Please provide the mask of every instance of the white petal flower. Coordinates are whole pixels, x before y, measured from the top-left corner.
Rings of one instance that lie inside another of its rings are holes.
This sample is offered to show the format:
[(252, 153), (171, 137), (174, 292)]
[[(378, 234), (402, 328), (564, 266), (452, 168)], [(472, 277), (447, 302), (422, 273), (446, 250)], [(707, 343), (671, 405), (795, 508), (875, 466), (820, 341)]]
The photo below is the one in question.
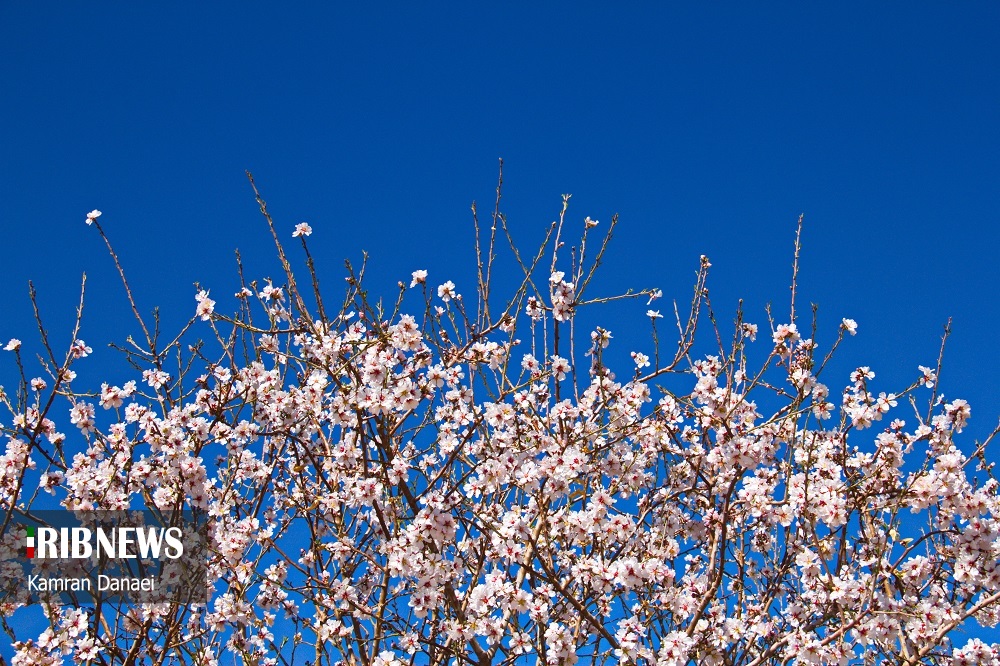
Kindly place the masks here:
[(455, 291), (456, 285), (450, 280), (439, 286), (437, 292), (439, 298), (446, 302), (457, 296)]
[(215, 301), (209, 298), (208, 297), (208, 290), (201, 290), (195, 297), (198, 304), (196, 310), (196, 316), (200, 317), (202, 321), (208, 321), (214, 311)]

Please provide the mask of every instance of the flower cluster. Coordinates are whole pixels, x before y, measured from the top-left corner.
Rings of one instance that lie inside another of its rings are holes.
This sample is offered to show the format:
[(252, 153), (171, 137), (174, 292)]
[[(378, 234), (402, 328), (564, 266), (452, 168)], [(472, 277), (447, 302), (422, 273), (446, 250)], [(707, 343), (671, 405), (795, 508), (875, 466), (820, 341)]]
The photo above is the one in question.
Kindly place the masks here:
[[(208, 520), (208, 606), (103, 606), (100, 623), (76, 608), (51, 608), (46, 630), (16, 643), (13, 664), (76, 662), (138, 663), (140, 652), (162, 660), (181, 643), (192, 663), (295, 663), (306, 648), (311, 662), (400, 666), (407, 663), (562, 664), (996, 663), (1000, 647), (974, 638), (958, 648), (949, 643), (956, 629), (995, 625), (1000, 615), (1000, 495), (981, 447), (969, 451), (959, 436), (972, 418), (968, 402), (936, 398), (937, 371), (921, 365), (911, 385), (884, 391), (870, 366), (847, 370), (820, 361), (822, 330), (804, 336), (795, 321), (775, 322), (760, 354), (752, 354), (758, 326), (739, 320), (729, 349), (707, 353), (692, 343), (704, 290), (698, 290), (674, 357), (656, 348), (631, 351), (632, 370), (620, 379), (604, 364), (616, 351), (612, 332), (598, 326), (589, 336), (590, 369), (579, 365), (567, 325), (584, 305), (563, 271), (551, 270), (548, 295), (522, 287), (502, 313), (492, 313), (484, 276), (478, 315), (468, 317), (452, 280), (437, 287), (441, 310), (426, 290), (391, 310), (371, 301), (353, 274), (339, 313), (309, 312), (293, 279), (242, 288), (243, 315), (219, 318), (207, 290), (199, 290), (190, 327), (220, 344), (215, 355), (201, 345), (140, 348), (137, 379), (101, 382), (99, 391), (73, 390), (66, 381), (92, 350), (75, 339), (63, 367), (23, 384), (20, 400), (3, 397), (12, 418), (0, 464), (0, 501), (5, 509), (51, 496), (66, 509), (190, 509)], [(847, 318), (828, 337), (839, 341), (858, 326)], [(636, 312), (635, 325), (655, 325), (659, 312)], [(5, 618), (21, 611), (15, 600), (0, 602)], [(409, 286), (426, 285), (427, 271), (417, 270)], [(14, 534), (0, 543), (0, 554), (15, 550)], [(899, 408), (926, 398), (926, 411)], [(268, 316), (252, 320), (251, 305)], [(839, 405), (829, 397), (843, 384)]]

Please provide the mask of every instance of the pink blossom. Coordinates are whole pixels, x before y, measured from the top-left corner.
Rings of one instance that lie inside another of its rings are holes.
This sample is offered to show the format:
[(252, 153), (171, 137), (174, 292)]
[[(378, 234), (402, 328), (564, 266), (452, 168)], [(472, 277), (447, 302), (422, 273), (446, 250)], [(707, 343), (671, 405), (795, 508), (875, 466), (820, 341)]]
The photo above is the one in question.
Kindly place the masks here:
[(195, 298), (197, 303), (196, 314), (203, 321), (208, 321), (214, 311), (215, 301), (209, 298), (208, 297), (208, 290), (200, 290)]

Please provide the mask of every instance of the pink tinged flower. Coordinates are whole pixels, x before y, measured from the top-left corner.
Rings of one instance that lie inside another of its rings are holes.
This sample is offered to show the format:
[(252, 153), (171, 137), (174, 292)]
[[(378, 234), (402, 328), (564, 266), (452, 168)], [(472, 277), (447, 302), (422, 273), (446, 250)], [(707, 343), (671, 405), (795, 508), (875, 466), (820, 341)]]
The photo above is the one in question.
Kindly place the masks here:
[(85, 435), (94, 431), (95, 426), (94, 419), (95, 411), (93, 405), (81, 402), (74, 405), (70, 411), (70, 420), (72, 424), (77, 426)]
[(559, 356), (554, 355), (550, 357), (551, 369), (557, 380), (561, 381), (566, 378), (567, 373), (571, 370), (571, 367), (568, 360)]
[(102, 211), (95, 209), (86, 214), (86, 224), (91, 225), (96, 219), (102, 215)]
[(145, 382), (150, 386), (157, 389), (161, 387), (170, 380), (170, 375), (162, 370), (144, 370), (142, 377)]
[(649, 305), (655, 300), (662, 297), (662, 289), (654, 289), (649, 292), (649, 299), (646, 304)]
[(405, 634), (400, 641), (400, 647), (405, 650), (408, 654), (412, 655), (416, 653), (420, 646), (418, 638), (416, 634), (412, 632)]
[(875, 406), (880, 413), (886, 413), (893, 407), (897, 406), (896, 396), (893, 394), (885, 394), (884, 392), (879, 394), (878, 398), (876, 399)]
[(117, 408), (121, 407), (123, 403), (123, 397), (127, 397), (125, 391), (118, 387), (114, 387), (104, 383), (101, 390), (100, 403), (104, 409)]
[(76, 660), (86, 662), (95, 660), (99, 654), (100, 650), (94, 639), (90, 637), (86, 637), (76, 643)]
[(637, 352), (631, 352), (631, 356), (637, 367), (637, 368), (650, 367), (649, 358), (647, 355)]
[(956, 432), (961, 432), (971, 415), (971, 408), (966, 400), (958, 399), (945, 405), (945, 411), (949, 420), (954, 425)]
[(533, 374), (538, 374), (541, 370), (541, 366), (537, 359), (532, 354), (525, 354), (521, 364), (523, 369)]
[(258, 295), (259, 298), (266, 301), (281, 301), (284, 297), (283, 290), (279, 287), (275, 287), (269, 283)]
[(525, 632), (515, 632), (515, 633), (510, 640), (509, 646), (513, 654), (521, 654), (530, 652), (532, 647), (531, 636)]
[(646, 311), (646, 316), (654, 320), (657, 318), (661, 318), (664, 316), (657, 310), (653, 310), (651, 309)]
[(599, 222), (598, 220), (594, 220), (588, 216), (585, 219), (585, 228), (589, 229), (598, 226)]
[(19, 339), (13, 338), (5, 345), (4, 350), (9, 351), (13, 351), (19, 349), (22, 343)]
[(65, 624), (65, 628), (68, 632), (70, 637), (75, 637), (85, 633), (88, 627), (88, 617), (84, 611), (76, 610), (70, 617), (66, 618)]
[(47, 472), (42, 474), (39, 480), (39, 487), (50, 495), (55, 493), (54, 489), (62, 483), (64, 479), (64, 475), (62, 471), (50, 472), (52, 473)]
[(842, 321), (842, 327), (846, 330), (852, 335), (856, 335), (858, 325), (856, 321), (845, 317)]
[(292, 234), (293, 237), (308, 236), (312, 234), (312, 229), (310, 225), (304, 222), (297, 224), (293, 233)]
[(816, 402), (813, 407), (813, 413), (817, 418), (825, 420), (831, 418), (835, 407), (833, 403), (829, 402)]
[(572, 318), (573, 312), (576, 305), (575, 300), (575, 288), (573, 283), (562, 281), (566, 273), (559, 271), (554, 271), (550, 277), (550, 291), (551, 297), (553, 318), (557, 321), (566, 321)]
[(857, 384), (865, 380), (869, 380), (874, 379), (875, 373), (871, 370), (869, 366), (862, 366), (851, 373), (851, 381)]
[(781, 344), (787, 339), (794, 342), (800, 338), (795, 323), (789, 324), (782, 324), (777, 327), (773, 335), (773, 340), (775, 344)]
[(599, 345), (602, 349), (607, 348), (612, 338), (611, 332), (605, 329), (598, 327), (595, 331), (591, 332), (591, 340), (595, 345)]
[(955, 666), (966, 665), (991, 665), (997, 663), (1000, 652), (1000, 645), (994, 643), (989, 645), (977, 638), (972, 638), (960, 649), (954, 650), (953, 655), (952, 662)]
[(544, 315), (543, 309), (537, 298), (533, 297), (528, 297), (525, 310), (526, 315), (534, 321), (538, 321), (542, 319)]
[(372, 666), (402, 666), (403, 662), (392, 652), (387, 650), (381, 652), (372, 662)]
[(928, 388), (933, 388), (937, 378), (936, 372), (929, 368), (922, 365), (918, 367), (922, 375), (919, 381), (921, 385), (925, 386)]
[(448, 302), (457, 296), (455, 289), (455, 284), (449, 280), (438, 287), (437, 292), (439, 298), (446, 302)]
[(214, 311), (215, 301), (209, 298), (208, 299), (208, 290), (200, 290), (195, 298), (198, 304), (196, 310), (196, 316), (200, 317), (202, 321), (208, 321)]
[(45, 630), (39, 637), (37, 643), (38, 647), (44, 650), (48, 650), (52, 649), (60, 643), (55, 638), (55, 633), (51, 627)]
[(89, 355), (93, 350), (82, 340), (76, 340), (71, 347), (70, 351), (73, 358), (83, 358)]
[(426, 279), (428, 274), (426, 270), (416, 270), (411, 273), (412, 279), (410, 285), (411, 289), (419, 284), (426, 284)]

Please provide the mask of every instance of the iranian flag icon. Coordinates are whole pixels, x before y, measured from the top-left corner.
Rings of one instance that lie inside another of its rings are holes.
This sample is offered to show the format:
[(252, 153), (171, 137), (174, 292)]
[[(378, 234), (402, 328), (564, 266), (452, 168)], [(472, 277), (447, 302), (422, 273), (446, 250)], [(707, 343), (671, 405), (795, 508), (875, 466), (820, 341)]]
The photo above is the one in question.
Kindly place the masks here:
[(28, 559), (33, 559), (35, 552), (35, 527), (27, 527), (26, 530), (27, 541), (26, 546), (26, 555)]

